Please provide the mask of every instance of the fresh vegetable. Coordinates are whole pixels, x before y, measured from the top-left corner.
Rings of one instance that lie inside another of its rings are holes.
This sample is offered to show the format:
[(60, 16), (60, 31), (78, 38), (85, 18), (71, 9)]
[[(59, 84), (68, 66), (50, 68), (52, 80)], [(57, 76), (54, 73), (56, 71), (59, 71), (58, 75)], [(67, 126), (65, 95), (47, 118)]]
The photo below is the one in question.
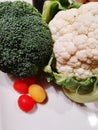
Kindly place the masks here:
[(21, 94), (27, 94), (28, 92), (28, 85), (22, 81), (20, 80), (18, 80), (14, 82), (13, 86), (15, 90)]
[(38, 84), (37, 85), (37, 81), (36, 77), (32, 76), (34, 77), (20, 79), (15, 81), (13, 85), (14, 89), (19, 93), (23, 95), (19, 96), (18, 101), (18, 105), (20, 109), (26, 112), (28, 112), (32, 110), (34, 106), (35, 103), (40, 103), (44, 102), (47, 96), (46, 97), (46, 93), (43, 87)]
[(19, 96), (18, 100), (18, 104), (19, 108), (25, 112), (29, 112), (30, 111), (34, 108), (35, 104), (35, 101), (28, 95), (24, 94), (24, 95)]
[(33, 77), (25, 78), (20, 79), (26, 84), (29, 86), (32, 84), (34, 84), (38, 81), (37, 80), (36, 76), (31, 76)]
[(46, 97), (46, 93), (44, 89), (43, 90), (43, 86), (42, 88), (41, 86), (37, 84), (34, 84), (30, 86), (28, 91), (30, 95), (36, 102), (41, 103), (44, 101), (45, 101)]
[(89, 2), (89, 3), (81, 5), (81, 7), (77, 9), (74, 8), (66, 10), (59, 11), (55, 16), (49, 23), (50, 31), (51, 29), (52, 37), (54, 42), (53, 47), (53, 55), (52, 55), (48, 65), (45, 67), (44, 71), (50, 74), (48, 78), (48, 80), (54, 80), (58, 85), (62, 86), (63, 89), (65, 94), (66, 95), (71, 99), (76, 102), (82, 103), (87, 102), (97, 101), (98, 99), (98, 34), (97, 36), (98, 30), (98, 3), (96, 2)]
[(43, 68), (47, 63), (49, 59), (52, 52), (52, 40), (50, 31), (47, 24), (43, 21), (41, 15), (38, 11), (37, 9), (36, 9), (30, 4), (26, 2), (21, 1), (9, 2), (11, 1), (7, 1), (3, 2), (0, 2), (0, 70), (6, 73), (8, 73), (16, 77), (21, 78), (31, 77), (32, 75), (36, 75), (38, 72), (39, 71), (43, 69)]
[(67, 0), (45, 0), (44, 5), (43, 3), (42, 17), (45, 22), (49, 23), (51, 19), (55, 16), (55, 14), (61, 10), (64, 10), (72, 8), (79, 8), (80, 7), (82, 3), (78, 2), (70, 2)]

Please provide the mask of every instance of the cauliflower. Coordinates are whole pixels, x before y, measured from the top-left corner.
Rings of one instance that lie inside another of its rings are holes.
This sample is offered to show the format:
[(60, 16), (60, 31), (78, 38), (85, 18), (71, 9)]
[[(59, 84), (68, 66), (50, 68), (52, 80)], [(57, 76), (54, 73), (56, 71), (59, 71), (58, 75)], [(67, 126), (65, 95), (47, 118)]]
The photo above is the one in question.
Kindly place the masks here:
[[(54, 77), (55, 81), (58, 85), (62, 86), (65, 94), (74, 101), (81, 103), (94, 101), (98, 100), (98, 94), (97, 90), (98, 86), (98, 3), (96, 2), (89, 2), (89, 3), (81, 5), (81, 7), (77, 9), (78, 8), (73, 8), (66, 10), (59, 11), (49, 23), (49, 27), (51, 31), (52, 37), (54, 42), (53, 47), (53, 51), (55, 59), (55, 68), (54, 70), (53, 60), (51, 60), (51, 64), (49, 61), (48, 67), (49, 69), (49, 64), (51, 67), (52, 77)], [(46, 66), (45, 71), (47, 71), (47, 67)]]
[(67, 77), (72, 76), (70, 77), (74, 76), (77, 78), (81, 79), (85, 79), (91, 76), (96, 75), (98, 74), (98, 3), (94, 3), (90, 2), (87, 4), (82, 5), (79, 9), (72, 9), (58, 12), (54, 18), (50, 21), (49, 26), (52, 33), (52, 37), (54, 41), (54, 48), (53, 48), (56, 59), (57, 70), (60, 74), (61, 73)]

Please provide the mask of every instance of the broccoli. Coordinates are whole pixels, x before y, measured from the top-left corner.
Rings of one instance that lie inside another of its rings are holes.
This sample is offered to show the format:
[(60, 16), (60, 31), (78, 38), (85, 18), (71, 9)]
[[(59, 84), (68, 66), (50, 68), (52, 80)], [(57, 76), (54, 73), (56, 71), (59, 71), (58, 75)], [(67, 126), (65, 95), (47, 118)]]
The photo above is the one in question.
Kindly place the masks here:
[(50, 31), (47, 24), (43, 21), (41, 15), (35, 7), (34, 7), (30, 4), (26, 2), (21, 1), (9, 2), (11, 1), (8, 1), (4, 2), (0, 2), (0, 70), (6, 73), (8, 73), (16, 77), (20, 78), (29, 77), (33, 75), (36, 75), (39, 71), (43, 69), (43, 68), (47, 63), (49, 59), (52, 52), (52, 40)]

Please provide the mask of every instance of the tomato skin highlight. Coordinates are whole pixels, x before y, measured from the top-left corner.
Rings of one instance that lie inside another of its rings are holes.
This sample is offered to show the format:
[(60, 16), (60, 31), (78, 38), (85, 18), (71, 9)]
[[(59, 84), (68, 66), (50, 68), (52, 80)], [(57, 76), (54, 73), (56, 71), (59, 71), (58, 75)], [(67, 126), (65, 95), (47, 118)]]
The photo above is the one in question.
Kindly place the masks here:
[(18, 101), (18, 105), (21, 110), (25, 112), (28, 112), (32, 110), (35, 104), (35, 101), (28, 95), (24, 94), (24, 95), (19, 96)]
[(21, 94), (27, 94), (28, 92), (28, 85), (22, 81), (20, 80), (18, 80), (14, 82), (13, 86), (16, 91)]

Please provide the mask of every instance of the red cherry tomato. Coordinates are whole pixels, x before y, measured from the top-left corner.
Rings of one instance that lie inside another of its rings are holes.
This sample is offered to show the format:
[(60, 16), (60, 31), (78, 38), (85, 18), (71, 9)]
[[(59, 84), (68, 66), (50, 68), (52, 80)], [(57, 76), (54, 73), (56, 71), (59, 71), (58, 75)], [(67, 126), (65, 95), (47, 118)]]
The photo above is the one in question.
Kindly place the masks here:
[(22, 94), (27, 94), (28, 92), (28, 85), (24, 82), (20, 80), (16, 80), (18, 81), (14, 82), (13, 86), (16, 91)]
[(35, 84), (36, 82), (36, 78), (37, 77), (33, 76), (29, 78), (23, 78), (22, 81), (25, 82), (29, 87), (31, 84)]
[(21, 95), (18, 99), (18, 104), (19, 108), (25, 112), (28, 112), (32, 110), (35, 104), (35, 102), (29, 95), (23, 94), (25, 95)]

